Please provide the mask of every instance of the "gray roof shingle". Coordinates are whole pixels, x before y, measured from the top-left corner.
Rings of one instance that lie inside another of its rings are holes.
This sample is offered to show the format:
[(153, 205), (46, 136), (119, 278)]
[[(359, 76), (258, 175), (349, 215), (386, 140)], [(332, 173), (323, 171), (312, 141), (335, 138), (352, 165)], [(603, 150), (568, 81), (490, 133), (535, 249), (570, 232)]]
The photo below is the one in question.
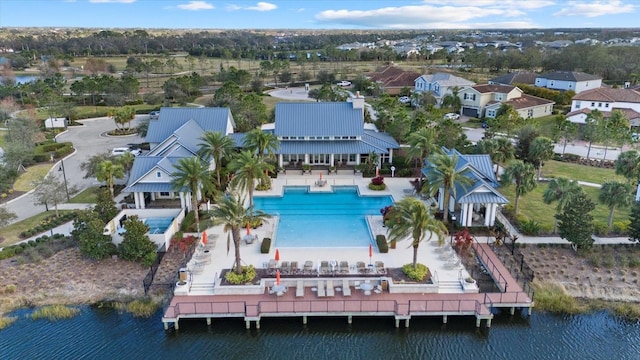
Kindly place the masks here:
[(279, 137), (284, 136), (361, 136), (364, 131), (363, 122), (364, 124), (363, 113), (361, 109), (354, 109), (352, 103), (342, 102), (319, 102), (317, 103), (277, 103), (275, 109), (275, 116), (276, 120), (274, 134)]
[(543, 78), (552, 80), (569, 81), (577, 82), (594, 80), (598, 80), (602, 79), (601, 77), (594, 75), (581, 72), (567, 71), (555, 71), (553, 72), (544, 73), (538, 76), (539, 78)]
[[(160, 114), (157, 120), (150, 120), (147, 134), (146, 141), (152, 143), (159, 143), (163, 141), (175, 131), (186, 123), (192, 120), (204, 131), (209, 131), (220, 132), (226, 135), (227, 127), (227, 121), (230, 117), (233, 126), (234, 126), (232, 116), (228, 108), (171, 108), (165, 107), (160, 109)], [(201, 135), (198, 132), (197, 136)]]

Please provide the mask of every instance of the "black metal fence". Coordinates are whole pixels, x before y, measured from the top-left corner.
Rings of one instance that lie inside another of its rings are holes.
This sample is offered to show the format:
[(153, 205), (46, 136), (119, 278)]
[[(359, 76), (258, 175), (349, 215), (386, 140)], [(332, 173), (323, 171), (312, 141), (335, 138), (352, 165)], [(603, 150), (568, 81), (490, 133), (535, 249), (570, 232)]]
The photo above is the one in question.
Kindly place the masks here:
[(143, 283), (145, 294), (146, 295), (153, 282), (155, 275), (164, 255), (166, 254), (166, 247), (164, 244), (163, 247), (156, 253), (156, 257), (153, 263), (150, 267), (149, 271), (143, 280)]

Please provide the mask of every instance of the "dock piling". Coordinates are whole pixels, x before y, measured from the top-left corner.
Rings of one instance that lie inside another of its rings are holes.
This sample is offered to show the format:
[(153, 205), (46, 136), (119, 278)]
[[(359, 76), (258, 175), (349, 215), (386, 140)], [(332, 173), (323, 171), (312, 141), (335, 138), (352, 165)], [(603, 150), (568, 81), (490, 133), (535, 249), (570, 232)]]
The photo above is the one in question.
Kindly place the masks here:
[(347, 316), (348, 324), (352, 324), (352, 315), (349, 315)]
[(207, 317), (206, 320), (207, 325), (210, 326), (211, 324), (211, 317)]
[(447, 315), (443, 315), (443, 324), (447, 324), (448, 318), (448, 316)]

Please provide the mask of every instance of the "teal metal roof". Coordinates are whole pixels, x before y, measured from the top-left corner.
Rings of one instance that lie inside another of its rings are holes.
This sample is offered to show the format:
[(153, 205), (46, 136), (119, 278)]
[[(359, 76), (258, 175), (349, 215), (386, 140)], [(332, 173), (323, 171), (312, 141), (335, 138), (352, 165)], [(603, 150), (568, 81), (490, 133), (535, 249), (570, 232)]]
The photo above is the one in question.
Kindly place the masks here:
[(361, 140), (379, 148), (390, 149), (397, 149), (400, 147), (398, 143), (392, 136), (385, 132), (378, 132), (371, 130), (365, 130)]
[(276, 154), (356, 154), (366, 154), (372, 152), (379, 154), (386, 154), (388, 153), (387, 149), (375, 147), (362, 141), (354, 140), (341, 140), (339, 141), (281, 141), (279, 147), (276, 152)]
[(364, 132), (364, 121), (362, 109), (354, 109), (352, 103), (342, 102), (322, 102), (308, 103), (277, 103), (275, 109), (275, 135), (279, 137), (286, 136), (362, 136)]
[[(160, 110), (158, 120), (149, 120), (149, 126), (146, 138), (146, 141), (152, 143), (161, 143), (175, 131), (191, 120), (192, 120), (200, 127), (201, 131), (209, 131), (220, 132), (226, 135), (227, 127), (227, 121), (230, 117), (233, 126), (234, 126), (231, 114), (229, 108), (171, 108), (165, 107)], [(202, 133), (194, 133), (193, 137), (199, 137)]]

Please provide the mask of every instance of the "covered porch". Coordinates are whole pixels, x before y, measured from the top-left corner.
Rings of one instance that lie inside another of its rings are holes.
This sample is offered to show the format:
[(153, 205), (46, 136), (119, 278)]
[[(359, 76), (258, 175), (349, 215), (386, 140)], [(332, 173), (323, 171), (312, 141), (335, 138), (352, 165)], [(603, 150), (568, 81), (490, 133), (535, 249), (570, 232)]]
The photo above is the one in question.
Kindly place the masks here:
[(391, 163), (393, 160), (393, 149), (383, 150), (360, 141), (281, 141), (280, 145), (277, 152), (278, 162), (278, 166), (282, 168), (291, 167), (302, 167), (302, 165), (340, 167), (355, 166), (365, 162), (371, 153), (378, 154), (378, 167), (383, 163)]
[(123, 192), (129, 192), (133, 198), (135, 206), (135, 209), (158, 208), (185, 208), (189, 211), (191, 211), (191, 192), (176, 192), (171, 184), (167, 183), (138, 183), (124, 189)]

